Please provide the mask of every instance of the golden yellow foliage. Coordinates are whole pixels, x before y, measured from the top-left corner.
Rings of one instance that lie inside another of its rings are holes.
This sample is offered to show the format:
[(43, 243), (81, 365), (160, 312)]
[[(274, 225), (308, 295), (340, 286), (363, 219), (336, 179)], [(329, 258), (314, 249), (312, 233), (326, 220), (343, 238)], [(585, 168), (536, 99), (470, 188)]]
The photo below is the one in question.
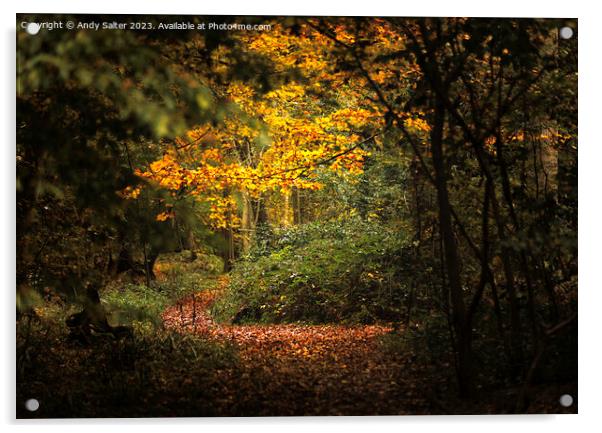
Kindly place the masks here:
[[(308, 81), (288, 81), (265, 93), (258, 92), (251, 84), (234, 80), (220, 90), (231, 103), (231, 109), (218, 125), (200, 125), (175, 141), (175, 146), (139, 175), (174, 193), (184, 193), (208, 204), (210, 209), (208, 221), (213, 228), (236, 227), (240, 224), (234, 194), (242, 192), (256, 198), (271, 191), (289, 192), (292, 188), (318, 191), (322, 186), (316, 179), (318, 168), (325, 167), (342, 176), (361, 175), (368, 152), (358, 145), (366, 136), (384, 128), (382, 107), (366, 97), (367, 83), (364, 78), (338, 69), (329, 60), (329, 53), (338, 43), (349, 44), (357, 43), (350, 21), (343, 19), (331, 28), (334, 39), (326, 36), (314, 28), (317, 23), (302, 24), (296, 32), (277, 24), (270, 32), (242, 33), (237, 36), (242, 47), (248, 51), (268, 58), (279, 73), (296, 68)], [(375, 56), (396, 52), (404, 47), (404, 41), (386, 20), (376, 20), (368, 35), (375, 43), (366, 49)], [(415, 79), (420, 70), (403, 59), (373, 69), (372, 79), (381, 86), (392, 81)], [(414, 133), (423, 134), (431, 129), (420, 112), (404, 116), (407, 129)], [(220, 49), (219, 55), (228, 57), (228, 49)], [(340, 86), (345, 86), (345, 99), (341, 98)], [(336, 104), (323, 104), (324, 100), (336, 101)], [(223, 70), (225, 62), (218, 62)]]

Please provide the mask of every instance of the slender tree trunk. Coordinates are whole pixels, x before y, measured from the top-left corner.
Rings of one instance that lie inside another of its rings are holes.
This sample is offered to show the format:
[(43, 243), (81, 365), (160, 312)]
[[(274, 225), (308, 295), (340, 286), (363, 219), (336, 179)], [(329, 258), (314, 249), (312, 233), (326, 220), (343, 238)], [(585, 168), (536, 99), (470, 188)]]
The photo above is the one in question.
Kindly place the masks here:
[(256, 225), (256, 221), (253, 208), (251, 196), (247, 191), (242, 191), (242, 213), (241, 218), (242, 252), (244, 254), (248, 253), (250, 249), (255, 233)]
[(229, 272), (232, 268), (233, 256), (234, 258), (232, 228), (225, 228), (221, 230), (221, 234), (223, 238), (223, 242), (222, 247), (220, 247), (221, 252), (221, 256), (224, 264), (224, 272)]
[(148, 273), (149, 280), (155, 280), (156, 276), (154, 272), (154, 267), (159, 254), (154, 247), (150, 247), (147, 253), (147, 262), (146, 269)]
[[(422, 241), (422, 214), (421, 199), (418, 185), (420, 177), (418, 167), (418, 163), (415, 156), (409, 169), (413, 172), (412, 181), (413, 186), (412, 191), (414, 196), (413, 199), (415, 208), (414, 211), (414, 216), (416, 228), (415, 239), (416, 244), (413, 249), (414, 251), (414, 259), (416, 264), (420, 259), (420, 248)], [(416, 294), (416, 289), (417, 283), (415, 278), (412, 278), (409, 296), (407, 302), (407, 313), (405, 319), (405, 323), (406, 327), (409, 326), (411, 319), (411, 313), (415, 302)]]
[[(511, 359), (512, 368), (516, 371), (522, 363), (522, 344), (520, 334), (521, 325), (520, 314), (517, 295), (515, 286), (513, 266), (511, 260), (511, 253), (509, 247), (501, 246), (501, 256), (507, 292), (509, 297), (510, 319), (510, 337)], [(506, 238), (506, 232), (499, 208), (499, 204), (495, 195), (495, 191), (492, 186), (492, 207), (498, 233), (498, 239), (503, 240)]]
[(281, 223), (284, 227), (289, 226), (293, 224), (294, 218), (294, 210), (291, 202), (292, 192), (290, 191), (282, 191), (283, 198), (282, 219)]
[(143, 249), (144, 269), (145, 273), (146, 285), (148, 287), (150, 287), (151, 276), (149, 275), (151, 274), (150, 267), (149, 258), (147, 252), (147, 245), (145, 241), (143, 241)]
[(431, 146), (433, 163), (435, 174), (435, 182), (439, 207), (439, 220), (441, 233), (443, 240), (444, 254), (446, 265), (447, 283), (450, 296), (452, 315), (452, 321), (456, 337), (456, 346), (458, 361), (457, 371), (461, 396), (466, 397), (471, 394), (471, 357), (471, 329), (466, 324), (466, 307), (464, 301), (460, 276), (458, 251), (453, 230), (447, 182), (443, 151), (443, 132), (445, 117), (445, 110), (443, 105), (438, 99), (435, 108), (434, 123), (431, 133)]

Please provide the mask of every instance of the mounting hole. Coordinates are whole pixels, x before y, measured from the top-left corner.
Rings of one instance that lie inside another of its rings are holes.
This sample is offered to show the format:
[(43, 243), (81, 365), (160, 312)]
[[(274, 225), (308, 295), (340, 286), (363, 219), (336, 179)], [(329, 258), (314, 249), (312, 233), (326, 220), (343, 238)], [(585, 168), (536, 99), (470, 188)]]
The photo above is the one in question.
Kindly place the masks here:
[(38, 400), (36, 399), (28, 399), (25, 403), (25, 407), (28, 411), (33, 412), (37, 411), (40, 405)]
[(568, 407), (572, 406), (573, 402), (573, 398), (572, 396), (568, 394), (565, 394), (560, 397), (559, 402), (563, 407)]
[(36, 35), (40, 30), (40, 26), (39, 24), (34, 22), (31, 22), (26, 25), (26, 32), (31, 35)]
[(565, 26), (566, 27), (562, 27), (559, 31), (559, 34), (562, 39), (570, 39), (573, 35), (573, 30), (571, 27)]

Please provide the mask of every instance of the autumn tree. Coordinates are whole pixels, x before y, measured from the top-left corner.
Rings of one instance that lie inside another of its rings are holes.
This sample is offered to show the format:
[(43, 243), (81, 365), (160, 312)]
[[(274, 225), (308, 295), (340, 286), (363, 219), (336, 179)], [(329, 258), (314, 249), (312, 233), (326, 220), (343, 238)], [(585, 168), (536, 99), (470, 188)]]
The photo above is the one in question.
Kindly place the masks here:
[[(227, 49), (216, 50), (213, 55), (219, 57), (219, 66), (208, 78), (212, 79), (215, 98), (227, 101), (229, 108), (219, 125), (205, 124), (191, 130), (167, 149), (161, 159), (151, 164), (148, 170), (139, 172), (140, 176), (151, 180), (171, 191), (174, 196), (191, 195), (210, 205), (207, 221), (215, 230), (223, 230), (241, 240), (243, 253), (248, 250), (258, 223), (265, 222), (270, 214), (277, 224), (287, 225), (293, 222), (292, 191), (320, 189), (321, 185), (316, 179), (316, 171), (328, 168), (344, 176), (352, 176), (362, 172), (362, 164), (368, 153), (364, 147), (382, 133), (384, 123), (380, 115), (351, 93), (342, 97), (335, 86), (343, 79), (332, 71), (332, 67), (326, 60), (327, 46), (322, 45), (329, 40), (307, 27), (298, 34), (279, 26), (269, 33), (240, 37), (238, 43), (251, 54), (268, 58), (274, 66), (274, 73), (298, 78), (275, 84), (273, 89), (266, 91), (253, 84), (239, 81), (220, 86), (220, 76), (231, 72), (219, 70), (232, 63)], [(278, 206), (266, 207), (271, 198), (277, 197)], [(163, 212), (157, 218), (166, 219), (174, 215)]]

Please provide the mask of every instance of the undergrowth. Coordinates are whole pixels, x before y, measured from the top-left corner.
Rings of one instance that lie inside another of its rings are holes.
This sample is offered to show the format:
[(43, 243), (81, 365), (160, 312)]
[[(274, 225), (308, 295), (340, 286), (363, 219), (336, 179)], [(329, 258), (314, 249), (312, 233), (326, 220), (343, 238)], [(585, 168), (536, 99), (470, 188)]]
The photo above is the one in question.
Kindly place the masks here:
[(310, 323), (373, 323), (377, 321), (396, 321), (400, 319), (411, 279), (402, 274), (409, 269), (407, 241), (398, 229), (354, 218), (350, 220), (314, 223), (283, 229), (274, 233), (269, 233), (259, 240), (254, 250), (237, 263), (230, 275), (231, 281), (226, 293), (213, 306), (212, 313), (221, 321), (277, 323), (302, 321)]

